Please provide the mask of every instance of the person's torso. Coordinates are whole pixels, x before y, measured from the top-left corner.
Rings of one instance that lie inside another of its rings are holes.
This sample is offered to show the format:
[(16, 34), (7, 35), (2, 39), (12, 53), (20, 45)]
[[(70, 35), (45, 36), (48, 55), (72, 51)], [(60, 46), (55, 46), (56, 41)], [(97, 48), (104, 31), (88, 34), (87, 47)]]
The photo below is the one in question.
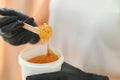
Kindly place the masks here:
[(119, 65), (120, 57), (120, 5), (120, 1), (118, 0), (51, 0), (50, 9), (50, 18), (49, 22), (50, 24), (53, 28), (53, 36), (51, 42), (52, 45), (61, 49), (64, 54), (65, 58), (65, 62), (66, 61), (88, 72), (93, 72), (101, 74), (103, 73), (104, 74), (108, 73), (117, 75), (116, 74), (120, 75), (120, 63)]

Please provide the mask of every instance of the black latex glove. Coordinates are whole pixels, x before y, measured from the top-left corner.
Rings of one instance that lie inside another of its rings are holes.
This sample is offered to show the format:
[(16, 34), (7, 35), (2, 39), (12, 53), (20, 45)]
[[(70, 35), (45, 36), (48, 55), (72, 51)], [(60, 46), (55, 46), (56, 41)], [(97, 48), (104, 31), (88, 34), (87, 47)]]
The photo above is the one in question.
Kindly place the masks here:
[(19, 45), (24, 44), (30, 42), (28, 43), (33, 43), (33, 44), (38, 42), (40, 38), (39, 37), (38, 35), (27, 30), (21, 27), (24, 25), (23, 22), (27, 23), (33, 26), (36, 26), (36, 24), (33, 19), (34, 18), (31, 18), (28, 16), (24, 14), (14, 10), (6, 8), (2, 8), (1, 10), (0, 8), (0, 15), (4, 16), (6, 17), (0, 18), (0, 34), (4, 39), (6, 41), (13, 45)]
[(108, 77), (94, 74), (88, 73), (86, 73), (82, 71), (81, 70), (74, 67), (66, 63), (63, 63), (62, 68), (62, 70), (57, 72), (52, 73), (40, 74), (36, 75), (28, 76), (26, 80), (109, 80)]

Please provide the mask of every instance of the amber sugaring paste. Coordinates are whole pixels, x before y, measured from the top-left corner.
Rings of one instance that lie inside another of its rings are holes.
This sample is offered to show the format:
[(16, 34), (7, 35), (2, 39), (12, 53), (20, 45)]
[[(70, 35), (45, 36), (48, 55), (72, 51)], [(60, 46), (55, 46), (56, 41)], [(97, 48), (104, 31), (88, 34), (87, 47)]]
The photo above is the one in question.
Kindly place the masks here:
[(50, 39), (52, 35), (52, 30), (51, 26), (50, 26), (45, 23), (43, 25), (37, 28), (37, 30), (38, 30), (40, 34), (39, 35), (42, 41), (43, 42), (47, 43)]
[(41, 55), (28, 60), (28, 62), (41, 64), (44, 63), (48, 63), (53, 62), (57, 60), (58, 60), (59, 57), (51, 50), (49, 48), (48, 51), (47, 55)]

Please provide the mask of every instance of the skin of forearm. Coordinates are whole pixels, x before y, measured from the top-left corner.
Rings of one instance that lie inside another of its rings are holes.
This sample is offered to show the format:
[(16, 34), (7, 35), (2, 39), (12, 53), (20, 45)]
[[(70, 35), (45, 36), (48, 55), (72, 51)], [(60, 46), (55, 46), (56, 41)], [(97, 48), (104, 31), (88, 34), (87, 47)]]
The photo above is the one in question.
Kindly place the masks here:
[(109, 76), (109, 80), (120, 80), (120, 77), (113, 77)]
[(33, 11), (32, 18), (33, 16), (37, 24), (42, 25), (44, 23), (48, 23), (48, 20), (49, 16), (48, 18), (49, 12), (49, 0), (35, 0), (33, 7)]

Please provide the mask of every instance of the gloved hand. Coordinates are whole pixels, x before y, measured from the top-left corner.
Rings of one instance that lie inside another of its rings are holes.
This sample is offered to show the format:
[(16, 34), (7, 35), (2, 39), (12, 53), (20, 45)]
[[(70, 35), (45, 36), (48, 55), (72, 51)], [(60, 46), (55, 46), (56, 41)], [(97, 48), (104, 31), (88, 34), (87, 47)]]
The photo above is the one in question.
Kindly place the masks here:
[(89, 73), (86, 73), (82, 71), (81, 70), (74, 67), (66, 63), (63, 63), (61, 71), (50, 73), (41, 74), (29, 76), (25, 79), (28, 80), (108, 80), (108, 77), (107, 76), (103, 76)]
[(13, 45), (19, 45), (24, 44), (30, 42), (28, 43), (33, 43), (33, 44), (38, 42), (40, 38), (37, 34), (31, 32), (21, 27), (25, 24), (22, 23), (24, 22), (33, 26), (36, 26), (36, 24), (33, 19), (34, 18), (31, 18), (28, 16), (24, 14), (14, 10), (6, 8), (2, 8), (1, 10), (0, 8), (0, 15), (4, 16), (6, 17), (0, 18), (0, 34), (3, 38), (4, 40)]

